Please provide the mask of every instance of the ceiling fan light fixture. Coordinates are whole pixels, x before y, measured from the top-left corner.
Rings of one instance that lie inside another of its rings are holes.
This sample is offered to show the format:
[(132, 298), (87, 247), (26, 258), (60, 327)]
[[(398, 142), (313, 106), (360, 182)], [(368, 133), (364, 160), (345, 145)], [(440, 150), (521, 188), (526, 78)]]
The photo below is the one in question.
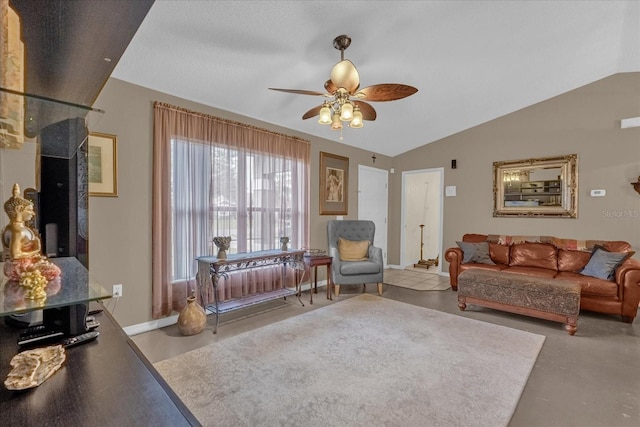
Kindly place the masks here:
[(321, 124), (327, 124), (327, 125), (332, 123), (332, 117), (330, 105), (326, 102), (325, 102), (320, 110), (318, 123)]
[(331, 130), (341, 130), (343, 127), (340, 117), (338, 113), (334, 113), (332, 117)]
[(353, 119), (354, 115), (353, 110), (353, 105), (348, 101), (342, 105), (341, 109), (340, 120), (342, 121), (349, 122)]
[(363, 126), (363, 118), (362, 113), (357, 105), (354, 107), (353, 114), (353, 118), (350, 123), (349, 126), (352, 128), (362, 128)]
[(340, 51), (340, 61), (331, 68), (330, 78), (324, 84), (325, 92), (321, 92), (309, 90), (274, 88), (268, 89), (289, 93), (325, 97), (324, 102), (320, 105), (315, 106), (302, 115), (303, 120), (319, 115), (318, 124), (329, 125), (331, 130), (340, 130), (340, 140), (342, 140), (342, 129), (346, 123), (352, 128), (363, 128), (364, 120), (371, 121), (376, 120), (377, 114), (374, 108), (368, 102), (373, 101), (380, 102), (400, 100), (416, 93), (418, 89), (404, 84), (392, 83), (375, 84), (360, 89), (360, 79), (358, 71), (353, 63), (349, 60), (344, 58), (344, 51), (350, 46), (351, 38), (346, 35), (340, 35), (333, 40), (333, 47)]

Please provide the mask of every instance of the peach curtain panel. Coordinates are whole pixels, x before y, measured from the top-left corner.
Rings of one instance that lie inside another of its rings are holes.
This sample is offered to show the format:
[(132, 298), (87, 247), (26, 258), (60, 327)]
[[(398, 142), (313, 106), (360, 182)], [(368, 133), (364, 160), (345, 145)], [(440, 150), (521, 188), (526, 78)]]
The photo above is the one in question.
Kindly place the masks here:
[[(154, 106), (152, 225), (152, 286), (153, 292), (152, 317), (159, 318), (180, 310), (186, 299), (196, 287), (197, 257), (215, 255), (216, 249), (212, 242), (214, 236), (233, 236), (231, 252), (246, 252), (277, 248), (279, 235), (289, 235), (292, 247), (307, 247), (309, 236), (309, 196), (310, 142), (298, 138), (162, 103), (156, 102)], [(261, 274), (239, 274), (218, 285), (220, 301), (283, 286), (278, 276), (266, 271)], [(207, 292), (205, 304), (211, 302), (214, 296)]]

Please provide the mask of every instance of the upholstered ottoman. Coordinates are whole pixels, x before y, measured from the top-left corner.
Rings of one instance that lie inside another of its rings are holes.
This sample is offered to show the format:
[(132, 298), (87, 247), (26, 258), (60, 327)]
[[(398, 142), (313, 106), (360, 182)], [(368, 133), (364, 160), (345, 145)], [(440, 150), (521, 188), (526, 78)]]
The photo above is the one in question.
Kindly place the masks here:
[(458, 305), (461, 310), (465, 310), (467, 303), (564, 323), (564, 327), (570, 335), (574, 335), (577, 329), (577, 323), (580, 306), (580, 285), (569, 281), (512, 273), (471, 268), (461, 273), (458, 278)]

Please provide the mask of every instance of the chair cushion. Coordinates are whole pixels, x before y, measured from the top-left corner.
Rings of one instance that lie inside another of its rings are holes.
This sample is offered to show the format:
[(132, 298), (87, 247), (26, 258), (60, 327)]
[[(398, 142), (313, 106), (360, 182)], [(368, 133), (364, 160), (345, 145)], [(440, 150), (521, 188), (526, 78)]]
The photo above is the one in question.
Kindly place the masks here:
[(358, 241), (353, 241), (338, 237), (338, 248), (340, 260), (345, 261), (363, 261), (368, 259), (368, 250), (370, 242), (368, 240)]
[(344, 276), (352, 275), (371, 274), (376, 274), (380, 272), (380, 265), (377, 263), (369, 261), (348, 261), (341, 263), (340, 269), (340, 274)]

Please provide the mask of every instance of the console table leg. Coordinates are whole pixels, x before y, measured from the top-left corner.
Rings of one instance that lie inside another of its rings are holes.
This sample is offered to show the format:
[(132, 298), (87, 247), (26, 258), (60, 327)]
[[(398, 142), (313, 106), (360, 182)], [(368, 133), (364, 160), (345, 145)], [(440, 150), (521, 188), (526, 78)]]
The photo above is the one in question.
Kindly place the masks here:
[(219, 323), (219, 309), (218, 292), (217, 292), (219, 276), (217, 273), (215, 273), (211, 275), (211, 281), (212, 279), (214, 297), (215, 309), (215, 323), (213, 333), (217, 335), (217, 330)]

